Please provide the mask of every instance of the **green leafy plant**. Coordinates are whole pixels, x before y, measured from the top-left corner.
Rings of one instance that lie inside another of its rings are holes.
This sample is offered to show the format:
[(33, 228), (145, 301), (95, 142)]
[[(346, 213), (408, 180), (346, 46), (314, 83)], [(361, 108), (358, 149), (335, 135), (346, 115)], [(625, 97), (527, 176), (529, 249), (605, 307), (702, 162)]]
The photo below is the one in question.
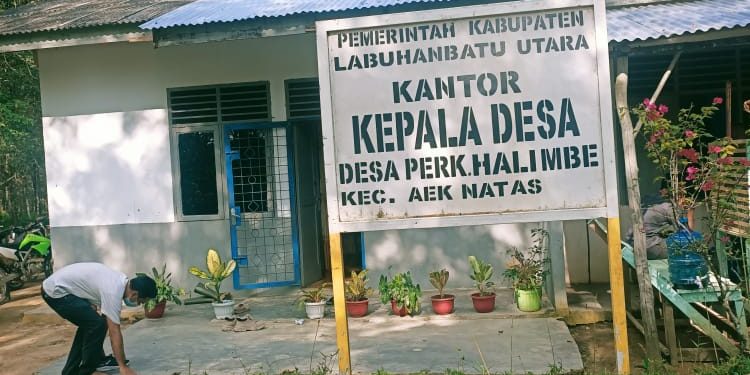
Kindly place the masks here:
[(207, 281), (201, 283), (195, 288), (195, 292), (206, 297), (212, 298), (216, 302), (221, 302), (232, 298), (230, 293), (221, 293), (220, 288), (222, 281), (231, 275), (237, 265), (233, 259), (226, 262), (222, 262), (221, 258), (217, 251), (209, 248), (206, 259), (206, 271), (200, 269), (196, 266), (189, 267), (189, 272), (195, 276)]
[(509, 252), (511, 259), (507, 266), (503, 274), (505, 278), (511, 280), (513, 288), (517, 290), (525, 290), (527, 291), (539, 289), (543, 284), (547, 271), (546, 245), (548, 237), (548, 232), (540, 228), (531, 229), (532, 240), (532, 244), (525, 253), (517, 248), (512, 247)]
[[(152, 268), (153, 280), (155, 280), (157, 292), (156, 297), (148, 300), (145, 305), (146, 310), (151, 310), (158, 304), (165, 301), (170, 301), (181, 306), (182, 302), (180, 296), (184, 295), (184, 290), (171, 286), (171, 273), (166, 274), (166, 264), (164, 264), (160, 273), (155, 267)], [(148, 276), (144, 273), (136, 273), (137, 276)]]
[(300, 294), (297, 300), (298, 306), (303, 307), (305, 303), (317, 303), (325, 301), (328, 297), (326, 289), (331, 283), (322, 283), (316, 288), (312, 288), (304, 289), (300, 290)]
[(468, 259), (470, 266), (471, 272), (470, 276), (479, 292), (480, 296), (486, 296), (494, 294), (494, 283), (491, 279), (493, 275), (494, 270), (492, 265), (476, 258), (475, 256), (469, 256)]
[(449, 272), (444, 268), (438, 271), (434, 271), (429, 273), (429, 278), (431, 285), (438, 290), (438, 294), (440, 298), (444, 298), (444, 294), (443, 291), (448, 281), (449, 277)]
[(387, 276), (381, 275), (379, 282), (380, 301), (385, 304), (395, 300), (398, 309), (405, 308), (408, 315), (414, 315), (420, 312), (421, 306), (421, 289), (419, 284), (414, 284), (409, 271), (402, 273), (398, 273), (389, 281)]
[(352, 269), (351, 274), (351, 279), (346, 282), (345, 287), (345, 295), (347, 301), (362, 301), (368, 299), (373, 292), (372, 288), (367, 286), (368, 277), (367, 276), (368, 270), (364, 269), (358, 273)]

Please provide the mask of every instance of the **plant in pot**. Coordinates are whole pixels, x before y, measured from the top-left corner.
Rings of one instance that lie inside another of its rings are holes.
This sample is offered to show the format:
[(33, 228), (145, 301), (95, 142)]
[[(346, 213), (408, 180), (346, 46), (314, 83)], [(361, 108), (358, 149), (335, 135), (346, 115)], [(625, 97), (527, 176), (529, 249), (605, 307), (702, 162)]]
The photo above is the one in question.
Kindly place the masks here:
[(504, 277), (511, 280), (514, 291), (514, 295), (517, 306), (521, 311), (528, 312), (533, 312), (541, 309), (541, 303), (542, 287), (547, 270), (545, 266), (547, 261), (546, 254), (546, 248), (548, 232), (542, 228), (531, 229), (532, 243), (527, 252), (523, 252), (514, 247), (509, 252), (511, 259), (504, 272)]
[(438, 294), (431, 296), (432, 307), (434, 312), (439, 315), (444, 315), (453, 313), (455, 296), (450, 294), (444, 294), (443, 291), (449, 279), (449, 272), (445, 269), (440, 269), (442, 270), (430, 272), (429, 275), (430, 283), (438, 290)]
[(234, 302), (231, 297), (231, 294), (220, 290), (222, 281), (231, 275), (237, 265), (233, 259), (223, 263), (217, 251), (209, 248), (206, 259), (206, 270), (200, 270), (196, 265), (189, 268), (190, 273), (206, 281), (198, 284), (194, 290), (197, 294), (213, 299), (212, 305), (217, 319), (224, 319), (233, 315)]
[[(152, 269), (153, 278), (156, 284), (157, 293), (155, 298), (149, 299), (144, 306), (145, 317), (151, 319), (157, 319), (163, 316), (165, 309), (166, 303), (170, 301), (181, 306), (182, 302), (179, 296), (184, 294), (184, 290), (172, 287), (171, 284), (171, 273), (166, 274), (166, 265), (165, 263), (160, 273), (154, 266)], [(145, 273), (135, 273), (139, 276), (147, 276)]]
[(309, 319), (319, 319), (324, 317), (327, 295), (325, 288), (330, 285), (327, 283), (323, 283), (317, 288), (304, 289), (300, 291), (300, 295), (297, 300), (298, 304), (300, 307), (304, 306), (306, 314)]
[(487, 313), (494, 310), (496, 294), (494, 292), (494, 283), (491, 279), (493, 275), (493, 268), (490, 264), (478, 259), (474, 256), (469, 256), (468, 259), (470, 265), (471, 271), (470, 277), (474, 282), (478, 290), (478, 292), (471, 295), (474, 308), (478, 313)]
[(398, 273), (389, 281), (387, 276), (381, 275), (379, 282), (379, 289), (381, 302), (386, 305), (390, 300), (392, 311), (395, 315), (402, 316), (408, 315), (412, 316), (418, 314), (421, 308), (421, 289), (419, 284), (414, 284), (409, 271), (402, 273)]
[(361, 317), (367, 314), (369, 306), (369, 297), (372, 293), (373, 289), (367, 286), (367, 272), (366, 268), (358, 273), (352, 269), (351, 274), (351, 279), (347, 281), (345, 285), (346, 307), (347, 315), (351, 317)]

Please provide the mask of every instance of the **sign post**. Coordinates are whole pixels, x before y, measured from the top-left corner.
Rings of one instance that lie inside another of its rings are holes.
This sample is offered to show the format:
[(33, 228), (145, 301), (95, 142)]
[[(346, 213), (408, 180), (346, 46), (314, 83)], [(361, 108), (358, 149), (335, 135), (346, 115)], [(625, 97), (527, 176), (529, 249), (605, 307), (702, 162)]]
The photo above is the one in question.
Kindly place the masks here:
[[(351, 372), (344, 305), (339, 233), (348, 232), (584, 219), (602, 217), (619, 220), (604, 1), (596, 0), (540, 0), (512, 2), (322, 21), (316, 23), (325, 170), (337, 327), (341, 372)], [(610, 239), (610, 263), (614, 300), (623, 296), (618, 237)], [(623, 321), (624, 311), (614, 311), (618, 338), (626, 337)], [(617, 340), (617, 351), (627, 360), (627, 341)], [(625, 305), (619, 301), (613, 302), (616, 310)]]

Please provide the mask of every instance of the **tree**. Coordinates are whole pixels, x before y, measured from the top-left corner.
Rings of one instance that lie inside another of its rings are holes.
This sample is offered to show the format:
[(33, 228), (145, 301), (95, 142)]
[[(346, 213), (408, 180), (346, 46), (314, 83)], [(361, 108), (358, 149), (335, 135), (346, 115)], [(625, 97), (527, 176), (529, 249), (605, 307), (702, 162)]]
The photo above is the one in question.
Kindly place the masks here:
[[(37, 66), (32, 52), (0, 53), (0, 223), (14, 222), (21, 223), (47, 214), (46, 187), (41, 117), (41, 107)], [(33, 2), (29, 0), (0, 0), (0, 9), (5, 9)]]

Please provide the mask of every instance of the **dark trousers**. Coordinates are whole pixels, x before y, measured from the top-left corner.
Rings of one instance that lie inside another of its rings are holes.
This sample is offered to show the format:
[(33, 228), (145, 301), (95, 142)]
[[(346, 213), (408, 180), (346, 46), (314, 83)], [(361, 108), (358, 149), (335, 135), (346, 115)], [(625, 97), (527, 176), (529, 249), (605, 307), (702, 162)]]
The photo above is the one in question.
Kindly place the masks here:
[(62, 371), (62, 375), (89, 375), (93, 373), (100, 362), (104, 357), (103, 342), (107, 332), (107, 326), (106, 317), (98, 314), (88, 301), (73, 295), (69, 295), (59, 298), (51, 298), (42, 290), (42, 296), (46, 303), (59, 315), (78, 327), (65, 365)]

